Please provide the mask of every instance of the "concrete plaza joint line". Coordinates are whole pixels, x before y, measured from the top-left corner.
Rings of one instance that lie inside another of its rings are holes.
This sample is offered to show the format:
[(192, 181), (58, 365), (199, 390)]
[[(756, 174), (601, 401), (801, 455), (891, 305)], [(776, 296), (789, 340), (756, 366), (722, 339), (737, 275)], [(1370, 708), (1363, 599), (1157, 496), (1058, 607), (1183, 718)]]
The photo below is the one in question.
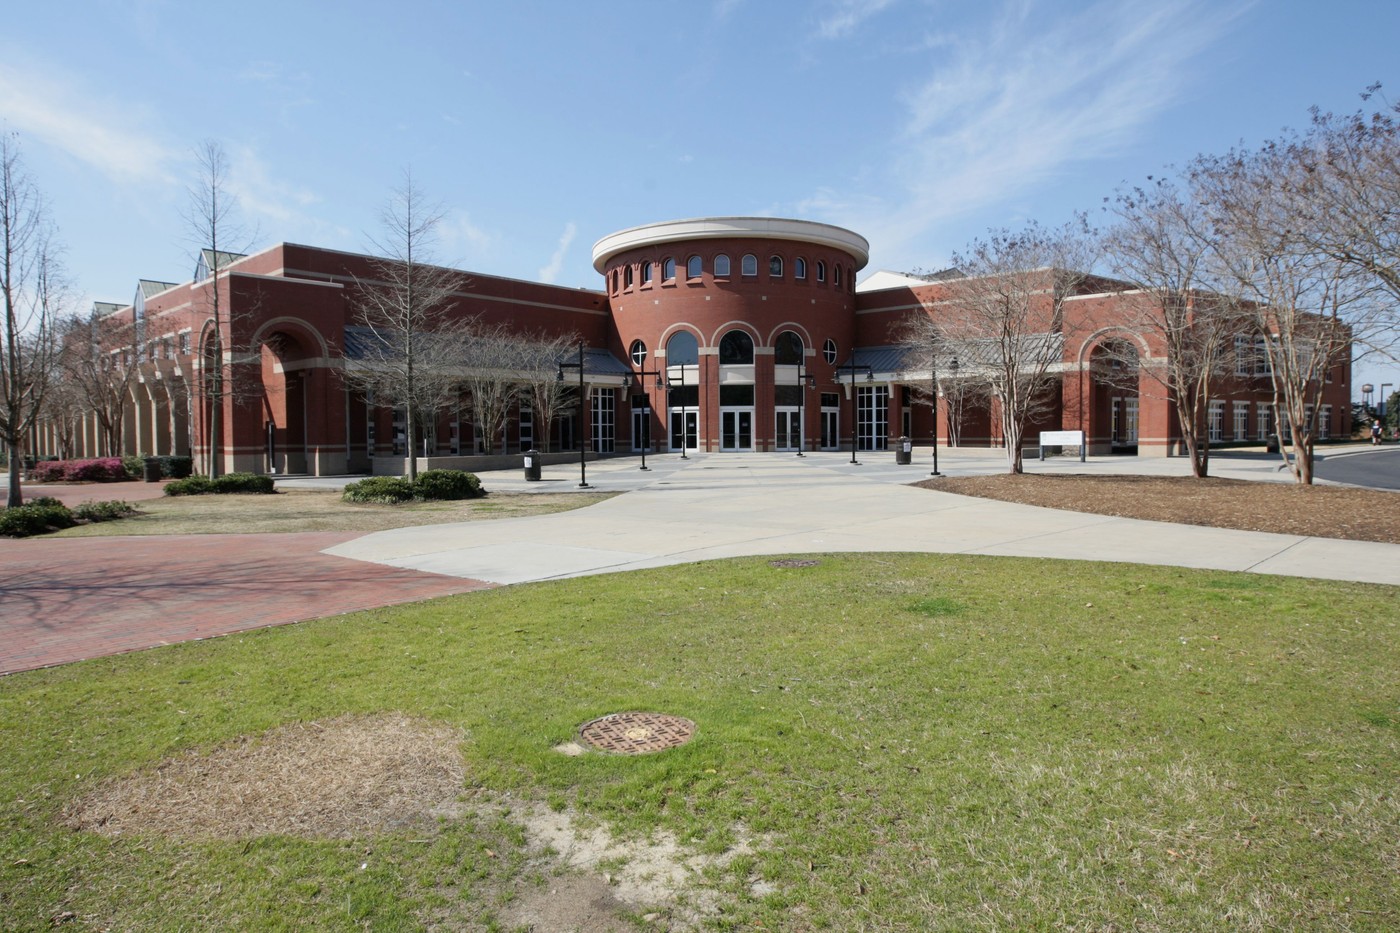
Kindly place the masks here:
[[(665, 566), (726, 557), (796, 553), (893, 551), (1014, 556), (1144, 563), (1400, 585), (1400, 546), (1172, 524), (1070, 512), (935, 492), (908, 486), (930, 474), (927, 447), (911, 466), (895, 466), (892, 451), (862, 452), (860, 466), (850, 464), (850, 454), (711, 454), (651, 457), (645, 474), (631, 458), (589, 463), (588, 482), (599, 490), (629, 493), (583, 509), (523, 519), (413, 527), (374, 533), (328, 548), (324, 553), (407, 569), (505, 584)], [(1028, 464), (1028, 472), (1156, 473), (1181, 476), (1182, 461), (1140, 458), (1061, 458)], [(525, 482), (522, 470), (481, 474), (490, 491), (574, 491), (579, 470), (556, 465), (546, 472), (546, 482)], [(1003, 451), (957, 451), (943, 453), (943, 471), (958, 476), (1004, 469)], [(1291, 481), (1274, 460), (1232, 462), (1223, 457), (1213, 462), (1214, 474), (1266, 481)]]

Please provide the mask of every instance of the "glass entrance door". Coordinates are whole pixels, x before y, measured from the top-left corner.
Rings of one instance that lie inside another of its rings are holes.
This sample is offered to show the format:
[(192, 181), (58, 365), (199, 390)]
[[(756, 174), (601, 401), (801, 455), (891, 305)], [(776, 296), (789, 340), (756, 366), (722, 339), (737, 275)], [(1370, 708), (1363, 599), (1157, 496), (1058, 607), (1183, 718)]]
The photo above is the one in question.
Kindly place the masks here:
[(776, 413), (775, 436), (775, 449), (779, 451), (795, 451), (800, 450), (802, 444), (800, 414), (799, 409), (778, 409)]
[(651, 408), (638, 409), (634, 408), (632, 412), (632, 451), (650, 450)]
[(839, 449), (839, 412), (834, 410), (825, 410), (821, 411), (821, 450), (831, 451)]
[(698, 411), (692, 410), (672, 409), (669, 414), (670, 426), (670, 450), (674, 451), (698, 449)]
[(753, 409), (721, 409), (721, 451), (751, 451), (753, 447), (753, 433), (752, 429)]

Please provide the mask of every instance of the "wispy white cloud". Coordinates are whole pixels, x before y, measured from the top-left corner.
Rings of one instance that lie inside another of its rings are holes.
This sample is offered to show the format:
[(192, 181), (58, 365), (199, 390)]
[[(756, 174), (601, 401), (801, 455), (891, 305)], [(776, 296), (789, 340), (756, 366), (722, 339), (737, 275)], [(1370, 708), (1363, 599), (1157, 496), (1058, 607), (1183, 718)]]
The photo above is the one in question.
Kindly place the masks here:
[(819, 16), (817, 24), (817, 35), (825, 39), (839, 39), (849, 35), (866, 20), (874, 16), (892, 5), (896, 0), (832, 0), (825, 11)]
[(577, 231), (576, 224), (570, 220), (566, 225), (560, 238), (556, 249), (547, 265), (539, 270), (538, 276), (541, 282), (548, 284), (554, 283), (562, 269), (566, 254), (576, 235)]
[(1224, 37), (1249, 3), (1209, 3), (1202, 0), (1132, 4), (1103, 0), (1071, 16), (1016, 0), (1009, 0), (995, 15), (998, 25), (988, 33), (930, 34), (925, 43), (940, 48), (935, 67), (923, 82), (902, 96), (906, 115), (895, 146), (901, 154), (893, 160), (888, 190), (875, 201), (819, 193), (812, 203), (847, 221), (861, 221), (863, 232), (896, 254), (902, 245), (956, 217), (990, 204), (1008, 203), (1073, 165), (1116, 155), (1177, 99), (1192, 77), (1193, 63)]
[(438, 237), (446, 255), (441, 258), (451, 263), (477, 261), (493, 246), (497, 238), (486, 230), (476, 225), (465, 211), (453, 210), (447, 213), (437, 227)]
[(138, 108), (129, 107), (65, 83), (54, 70), (32, 65), (22, 65), (12, 61), (0, 64), (0, 117), (8, 127), (89, 165), (120, 184), (144, 183), (169, 184), (175, 180), (186, 154), (161, 142), (151, 119)]
[(228, 190), (237, 200), (242, 211), (250, 217), (269, 220), (280, 230), (292, 229), (304, 229), (317, 223), (309, 211), (320, 200), (311, 190), (276, 177), (268, 163), (251, 146), (238, 146), (229, 150)]

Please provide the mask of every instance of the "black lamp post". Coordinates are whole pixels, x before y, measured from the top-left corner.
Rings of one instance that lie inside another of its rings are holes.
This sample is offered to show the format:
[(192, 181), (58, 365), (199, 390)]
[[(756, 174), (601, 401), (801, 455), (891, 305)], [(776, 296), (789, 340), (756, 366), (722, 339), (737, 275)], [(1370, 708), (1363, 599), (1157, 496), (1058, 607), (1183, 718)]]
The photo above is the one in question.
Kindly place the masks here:
[[(645, 422), (645, 434), (642, 439), (641, 448), (642, 455), (640, 471), (651, 471), (646, 464), (646, 452), (650, 442), (650, 408), (648, 404), (648, 416)], [(644, 377), (649, 376), (656, 377), (656, 388), (664, 388), (665, 383), (662, 372), (639, 369), (636, 374), (639, 387), (645, 390)], [(631, 387), (633, 380), (633, 375), (629, 373), (623, 376), (623, 384), (624, 390)]]
[(803, 448), (805, 444), (805, 399), (806, 391), (814, 389), (816, 384), (815, 377), (803, 367), (799, 367), (798, 373), (799, 397), (799, 445), (796, 455), (804, 458)]
[(852, 389), (851, 396), (853, 413), (851, 431), (851, 465), (862, 465), (856, 458), (857, 436), (857, 403), (856, 394), (854, 390), (855, 374), (863, 369), (867, 381), (873, 381), (873, 371), (869, 366), (861, 367), (856, 364), (853, 357), (852, 361), (838, 368), (838, 376), (849, 373), (851, 377), (851, 385)]
[[(931, 376), (932, 380), (931, 389), (932, 400), (931, 404), (933, 420), (933, 469), (930, 476), (941, 476), (938, 465), (938, 401), (939, 395), (936, 371), (937, 360), (935, 355), (931, 363)], [(958, 360), (955, 356), (950, 362), (950, 373), (955, 377), (959, 368)]]
[(565, 368), (577, 368), (579, 376), (579, 389), (580, 437), (578, 442), (580, 457), (580, 482), (577, 488), (591, 488), (586, 481), (586, 448), (583, 428), (587, 421), (587, 412), (584, 381), (584, 343), (580, 342), (578, 348), (578, 359), (577, 363), (569, 362), (562, 362), (558, 364), (557, 381), (563, 382)]
[[(677, 364), (681, 372), (679, 383), (682, 401), (681, 412), (681, 459), (689, 459), (686, 452), (687, 448), (687, 432), (686, 417), (688, 409), (684, 399), (685, 377), (685, 371), (688, 364)], [(672, 386), (672, 381), (668, 377), (666, 382), (668, 389)], [(696, 363), (697, 373), (698, 378), (698, 363)], [(698, 420), (698, 409), (697, 411), (697, 422)], [(667, 407), (669, 412), (669, 402)]]

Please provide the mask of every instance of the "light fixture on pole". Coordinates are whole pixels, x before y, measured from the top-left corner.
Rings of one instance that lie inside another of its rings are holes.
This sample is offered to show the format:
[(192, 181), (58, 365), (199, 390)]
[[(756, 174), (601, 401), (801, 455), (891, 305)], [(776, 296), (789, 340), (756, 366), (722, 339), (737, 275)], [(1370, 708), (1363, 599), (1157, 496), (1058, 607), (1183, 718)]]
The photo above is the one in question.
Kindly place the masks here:
[[(933, 469), (930, 476), (940, 476), (938, 461), (938, 400), (939, 396), (936, 363), (936, 355), (931, 363), (931, 377), (932, 381), (931, 388), (932, 399), (931, 403), (933, 419)], [(955, 356), (950, 362), (950, 373), (955, 378), (959, 367), (959, 362)], [(951, 419), (949, 423), (951, 440)]]
[(851, 465), (862, 465), (856, 458), (857, 436), (857, 419), (856, 415), (857, 407), (854, 389), (855, 377), (856, 373), (863, 370), (867, 381), (874, 381), (873, 370), (868, 366), (860, 366), (855, 363), (853, 355), (851, 362), (838, 367), (838, 382), (843, 374), (849, 373), (851, 377), (851, 396), (853, 413), (851, 431)]
[[(688, 410), (685, 399), (685, 371), (688, 364), (681, 363), (674, 367), (668, 366), (668, 370), (672, 368), (679, 368), (681, 372), (678, 385), (667, 376), (666, 383), (668, 389), (677, 387), (681, 390), (680, 397), (682, 401), (681, 410), (680, 433), (680, 441), (681, 459), (689, 459), (686, 452), (688, 445), (687, 414)], [(697, 365), (697, 382), (698, 386), (698, 362)], [(698, 419), (698, 407), (697, 409), (697, 421)]]
[(567, 368), (577, 368), (579, 376), (579, 415), (580, 429), (578, 443), (580, 458), (580, 481), (577, 488), (592, 488), (586, 481), (586, 447), (583, 436), (583, 427), (587, 420), (586, 415), (584, 372), (584, 360), (585, 344), (581, 341), (578, 346), (578, 359), (577, 363), (569, 362), (559, 362), (556, 380), (562, 382), (564, 378), (563, 370)]
[[(646, 464), (646, 456), (647, 448), (650, 444), (650, 407), (648, 403), (647, 416), (643, 423), (645, 427), (640, 449), (642, 454), (640, 471), (651, 471)], [(650, 371), (643, 369), (639, 369), (636, 374), (636, 381), (639, 387), (645, 391), (644, 377), (651, 376), (656, 378), (655, 388), (665, 388), (664, 375), (659, 371)], [(633, 374), (629, 373), (623, 376), (623, 389), (629, 389), (633, 382)]]
[(799, 400), (799, 443), (796, 455), (804, 458), (803, 448), (805, 444), (805, 403), (806, 391), (814, 389), (816, 384), (815, 376), (806, 370), (804, 366), (799, 366), (798, 372)]

